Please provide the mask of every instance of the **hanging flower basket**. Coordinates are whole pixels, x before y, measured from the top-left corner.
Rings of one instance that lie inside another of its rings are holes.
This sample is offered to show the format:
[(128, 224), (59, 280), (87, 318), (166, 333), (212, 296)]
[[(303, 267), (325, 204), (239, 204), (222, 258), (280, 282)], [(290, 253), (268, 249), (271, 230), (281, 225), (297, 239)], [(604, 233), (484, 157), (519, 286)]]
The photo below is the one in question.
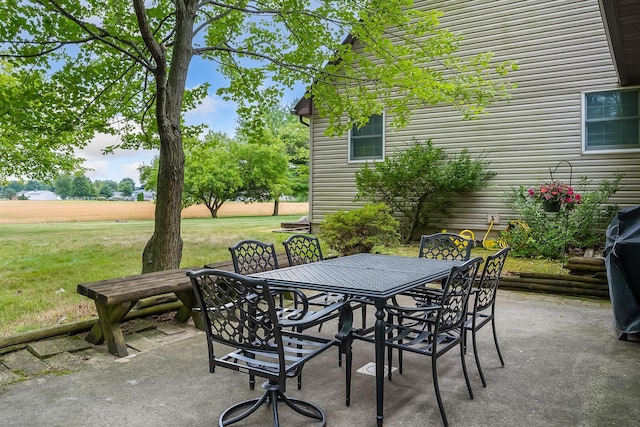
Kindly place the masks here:
[(546, 200), (542, 202), (543, 211), (548, 212), (559, 212), (560, 210), (560, 205), (561, 207), (560, 201), (552, 201)]
[(573, 189), (568, 185), (561, 182), (555, 181), (553, 182), (544, 183), (536, 187), (530, 188), (528, 191), (528, 195), (534, 200), (542, 203), (543, 210), (547, 212), (559, 212), (562, 206), (566, 209), (572, 209), (581, 202), (581, 198), (580, 194), (575, 193)]

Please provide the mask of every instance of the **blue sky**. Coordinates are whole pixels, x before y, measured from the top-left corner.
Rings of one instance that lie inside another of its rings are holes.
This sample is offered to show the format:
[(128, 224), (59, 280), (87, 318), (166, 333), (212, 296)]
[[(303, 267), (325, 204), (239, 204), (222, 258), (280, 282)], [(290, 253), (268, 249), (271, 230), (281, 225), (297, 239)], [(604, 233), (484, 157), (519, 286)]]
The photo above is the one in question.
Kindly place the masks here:
[[(206, 124), (212, 131), (221, 131), (233, 136), (237, 124), (236, 105), (231, 102), (223, 100), (215, 94), (222, 78), (215, 68), (215, 63), (202, 60), (196, 56), (191, 62), (187, 83), (187, 87), (193, 87), (208, 81), (211, 85), (209, 89), (209, 94), (197, 108), (187, 113), (185, 119), (190, 124)], [(149, 164), (158, 151), (142, 150), (116, 150), (114, 154), (103, 155), (101, 151), (104, 147), (116, 143), (117, 139), (110, 135), (98, 135), (89, 146), (79, 152), (78, 156), (85, 159), (83, 166), (90, 169), (86, 174), (92, 181), (99, 180), (112, 180), (117, 182), (126, 177), (131, 178), (139, 185), (139, 175), (137, 169), (141, 164)], [(296, 101), (304, 95), (304, 85), (300, 84), (296, 88), (287, 92), (282, 102), (286, 105)]]

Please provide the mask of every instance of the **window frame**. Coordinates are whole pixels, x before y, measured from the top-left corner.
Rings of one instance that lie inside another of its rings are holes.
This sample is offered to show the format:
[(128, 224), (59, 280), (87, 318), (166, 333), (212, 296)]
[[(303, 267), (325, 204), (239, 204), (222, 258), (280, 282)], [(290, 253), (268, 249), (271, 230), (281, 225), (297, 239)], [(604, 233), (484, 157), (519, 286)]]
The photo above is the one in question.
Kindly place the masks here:
[[(352, 133), (353, 127), (349, 130), (348, 135), (348, 163), (362, 163), (372, 161), (379, 161), (384, 160), (385, 156), (386, 138), (386, 119), (384, 112), (380, 114), (382, 121), (381, 139), (382, 151), (381, 157), (377, 158), (370, 157), (368, 158), (358, 158), (354, 159), (353, 156)], [(370, 123), (368, 122), (365, 126), (366, 126)]]
[[(634, 86), (632, 87), (619, 87), (608, 89), (582, 91), (581, 96), (582, 111), (581, 120), (582, 154), (596, 154), (619, 153), (635, 153), (640, 152), (640, 86)], [(587, 95), (608, 92), (624, 92), (626, 91), (635, 91), (638, 95), (638, 115), (636, 119), (638, 123), (638, 129), (639, 139), (636, 146), (625, 148), (608, 148), (604, 147), (600, 148), (589, 148), (587, 142)]]

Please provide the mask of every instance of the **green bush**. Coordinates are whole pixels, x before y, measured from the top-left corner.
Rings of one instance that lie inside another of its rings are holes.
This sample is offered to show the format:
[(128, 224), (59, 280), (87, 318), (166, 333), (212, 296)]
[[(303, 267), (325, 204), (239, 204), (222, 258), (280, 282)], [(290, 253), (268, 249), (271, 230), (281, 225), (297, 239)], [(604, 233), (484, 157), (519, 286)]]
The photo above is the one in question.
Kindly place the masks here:
[(144, 194), (142, 193), (138, 193), (136, 197), (137, 197), (137, 201), (144, 201)]
[(453, 205), (454, 195), (471, 193), (486, 187), (489, 179), (496, 174), (488, 170), (488, 164), (482, 157), (472, 158), (466, 149), (456, 155), (450, 156), (440, 147), (435, 147), (430, 139), (423, 144), (417, 143), (386, 158), (382, 162), (365, 163), (361, 170), (356, 172), (357, 197), (376, 203), (384, 203), (391, 208), (392, 212), (400, 221), (400, 233), (404, 242), (409, 243), (421, 229), (428, 227), (430, 218), (435, 214), (450, 216), (449, 211)]
[(563, 205), (558, 213), (544, 212), (540, 201), (531, 198), (527, 188), (521, 186), (512, 188), (504, 196), (505, 203), (519, 216), (520, 220), (510, 223), (506, 230), (501, 233), (501, 237), (512, 247), (513, 256), (530, 257), (538, 257), (556, 259), (562, 256), (567, 246), (584, 249), (595, 245), (604, 240), (604, 231), (618, 210), (617, 204), (606, 204), (607, 200), (619, 190), (622, 174), (617, 174), (612, 181), (603, 180), (595, 191), (587, 192), (588, 178), (583, 176), (576, 187), (577, 192), (581, 194), (581, 203), (570, 209)]
[(391, 214), (387, 205), (381, 204), (368, 204), (359, 209), (348, 211), (339, 211), (326, 217), (321, 227), (320, 237), (333, 249), (337, 251), (342, 255), (349, 255), (359, 253), (370, 253), (375, 246), (383, 245), (392, 246), (398, 243), (399, 239), (398, 229), (399, 223)]

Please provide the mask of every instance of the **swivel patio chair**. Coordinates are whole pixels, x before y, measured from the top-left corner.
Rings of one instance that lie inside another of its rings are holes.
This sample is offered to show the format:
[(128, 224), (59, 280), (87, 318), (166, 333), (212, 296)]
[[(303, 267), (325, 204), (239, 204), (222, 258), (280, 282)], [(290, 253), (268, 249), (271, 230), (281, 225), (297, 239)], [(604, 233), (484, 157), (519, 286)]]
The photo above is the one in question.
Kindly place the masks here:
[[(242, 240), (229, 248), (236, 274), (246, 275), (278, 269), (279, 267), (274, 245), (254, 240)], [(309, 299), (302, 291), (272, 287), (277, 298), (276, 313), (281, 319), (288, 320), (302, 321), (315, 315), (315, 311), (309, 311)], [(298, 332), (302, 332), (306, 328), (314, 326), (321, 326), (323, 322), (338, 317), (338, 313), (334, 311), (333, 315), (321, 317), (312, 321), (304, 322), (296, 326)], [(254, 389), (255, 384), (254, 378), (250, 375), (250, 388)], [(298, 377), (298, 390), (302, 387), (301, 373)], [(285, 299), (291, 300), (293, 304), (285, 304)], [(340, 355), (340, 364), (342, 359)]]
[[(323, 427), (326, 423), (325, 413), (317, 406), (307, 401), (286, 397), (286, 380), (299, 374), (306, 362), (332, 347), (344, 343), (336, 340), (310, 336), (292, 331), (304, 326), (302, 322), (283, 319), (277, 314), (273, 294), (275, 293), (266, 280), (248, 277), (222, 270), (205, 269), (188, 272), (204, 321), (209, 358), (210, 373), (214, 373), (217, 366), (267, 379), (262, 387), (265, 391), (262, 397), (248, 400), (238, 403), (225, 410), (219, 417), (219, 426), (226, 426), (243, 420), (257, 411), (259, 407), (266, 403), (272, 408), (274, 426), (279, 426), (279, 412), (278, 405), (282, 402), (299, 414), (320, 421)], [(328, 311), (340, 310), (345, 328), (337, 337), (349, 339), (351, 326), (351, 310), (347, 303), (342, 302), (328, 307)], [(345, 347), (349, 372), (351, 368), (351, 352)], [(315, 317), (325, 316), (325, 313), (315, 313)], [(215, 351), (221, 351), (223, 355), (217, 355)], [(347, 388), (347, 400), (350, 393)]]
[(479, 359), (476, 340), (476, 332), (491, 321), (494, 342), (501, 365), (504, 366), (504, 361), (499, 346), (496, 333), (495, 318), (495, 303), (498, 285), (502, 270), (508, 255), (510, 248), (506, 247), (493, 255), (487, 256), (481, 276), (477, 282), (477, 286), (472, 289), (472, 295), (475, 296), (472, 309), (468, 311), (468, 315), (465, 324), (465, 331), (471, 331), (474, 356), (483, 386), (486, 387), (486, 383)]
[[(290, 266), (302, 265), (320, 261), (324, 259), (319, 240), (317, 237), (303, 234), (295, 234), (286, 239), (283, 243), (288, 260)], [(349, 297), (343, 294), (325, 292), (321, 292), (314, 295), (308, 296), (309, 305), (314, 306), (327, 306), (337, 301), (341, 301)], [(355, 309), (362, 308), (362, 322), (363, 328), (366, 327), (366, 306), (362, 303), (351, 307)]]
[[(437, 365), (438, 358), (457, 346), (459, 347), (463, 373), (470, 398), (473, 399), (473, 393), (469, 379), (465, 361), (464, 348), (464, 325), (470, 292), (479, 266), (483, 258), (477, 257), (458, 267), (453, 267), (443, 289), (436, 292), (433, 296), (433, 305), (428, 306), (408, 307), (397, 305), (390, 305), (386, 306), (387, 316), (385, 328), (387, 336), (385, 342), (388, 352), (388, 376), (391, 380), (392, 352), (394, 348), (399, 349), (399, 372), (402, 373), (402, 351), (407, 351), (431, 357), (433, 382), (439, 410), (445, 426), (449, 426), (439, 389)], [(376, 342), (374, 333), (360, 334), (357, 330), (352, 337), (370, 342)]]

